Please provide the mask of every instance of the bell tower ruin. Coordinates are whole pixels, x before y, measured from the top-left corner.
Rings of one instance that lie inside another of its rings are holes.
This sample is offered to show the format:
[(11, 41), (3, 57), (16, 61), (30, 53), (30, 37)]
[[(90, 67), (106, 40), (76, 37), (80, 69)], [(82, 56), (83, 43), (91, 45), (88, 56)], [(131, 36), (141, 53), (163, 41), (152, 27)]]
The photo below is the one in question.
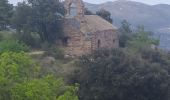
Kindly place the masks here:
[(72, 18), (76, 17), (80, 18), (84, 17), (84, 4), (82, 0), (65, 0), (66, 15), (65, 17), (68, 18)]

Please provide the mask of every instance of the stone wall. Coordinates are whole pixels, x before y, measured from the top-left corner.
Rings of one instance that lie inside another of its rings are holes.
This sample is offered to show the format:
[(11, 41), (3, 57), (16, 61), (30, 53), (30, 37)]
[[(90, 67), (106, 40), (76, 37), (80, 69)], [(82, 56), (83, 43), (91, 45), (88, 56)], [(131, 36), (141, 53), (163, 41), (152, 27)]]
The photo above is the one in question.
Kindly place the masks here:
[(67, 37), (68, 37), (67, 44), (64, 48), (66, 56), (67, 55), (74, 56), (78, 56), (92, 52), (91, 51), (91, 41), (87, 40), (86, 39), (85, 35), (79, 30), (78, 31), (77, 27), (73, 27), (75, 26), (68, 23), (67, 22), (66, 20), (64, 27), (65, 25), (64, 30), (64, 32)]
[[(64, 46), (65, 53), (66, 55), (75, 56), (80, 56), (84, 54), (90, 53), (94, 50), (96, 50), (102, 48), (117, 48), (119, 44), (118, 40), (117, 31), (115, 30), (109, 29), (111, 30), (98, 31), (91, 33), (90, 32), (88, 36), (86, 33), (82, 33), (79, 28), (79, 26), (80, 24), (73, 19), (68, 19), (70, 20), (65, 20), (64, 25), (64, 30), (63, 30), (67, 38), (67, 45)], [(71, 20), (73, 21), (70, 21)]]
[(115, 30), (107, 30), (103, 31), (100, 31), (93, 33), (92, 38), (92, 50), (94, 50), (102, 48), (111, 48), (109, 49), (113, 48), (117, 48), (119, 45), (118, 36), (117, 35), (117, 31)]
[[(67, 13), (65, 17), (64, 26), (63, 25), (64, 29), (63, 29), (65, 36), (66, 34), (66, 44), (64, 47), (65, 53), (66, 55), (75, 56), (80, 56), (84, 54), (90, 53), (94, 50), (96, 50), (102, 48), (117, 48), (118, 46), (118, 38), (116, 30), (118, 30), (115, 28), (109, 23), (103, 19), (98, 16), (92, 15), (94, 16), (84, 16), (84, 5), (82, 0), (65, 0), (65, 6)], [(77, 9), (77, 15), (73, 16), (69, 16), (72, 15), (70, 11), (73, 11), (75, 14), (74, 10)]]

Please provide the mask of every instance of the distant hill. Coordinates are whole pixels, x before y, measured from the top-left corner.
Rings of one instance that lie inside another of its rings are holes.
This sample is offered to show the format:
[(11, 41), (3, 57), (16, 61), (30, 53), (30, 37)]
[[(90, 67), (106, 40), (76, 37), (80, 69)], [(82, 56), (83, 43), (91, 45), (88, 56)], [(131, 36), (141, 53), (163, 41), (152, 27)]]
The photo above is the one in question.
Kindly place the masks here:
[(153, 5), (149, 5), (137, 2), (131, 1), (121, 0), (117, 0), (119, 1), (108, 2), (100, 4), (93, 4), (85, 3), (86, 8), (87, 8), (93, 12), (95, 12), (100, 9), (103, 8), (111, 12), (113, 20), (113, 24), (119, 26), (122, 20), (125, 19), (133, 25), (131, 26), (135, 26), (144, 25), (146, 29), (158, 32), (169, 32), (170, 34), (170, 5), (165, 4)]

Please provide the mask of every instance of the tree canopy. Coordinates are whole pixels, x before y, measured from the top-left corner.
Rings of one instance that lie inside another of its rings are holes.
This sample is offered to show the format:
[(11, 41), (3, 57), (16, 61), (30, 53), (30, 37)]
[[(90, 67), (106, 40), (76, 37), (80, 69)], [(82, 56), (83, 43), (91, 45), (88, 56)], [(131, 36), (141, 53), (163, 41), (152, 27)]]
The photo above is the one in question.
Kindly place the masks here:
[(18, 41), (19, 40), (2, 40), (4, 41), (0, 41), (0, 54), (1, 54), (8, 51), (13, 52), (24, 52), (29, 51), (29, 47), (23, 43)]
[(111, 13), (108, 11), (104, 9), (101, 9), (95, 13), (98, 15), (109, 22), (112, 23), (113, 21), (111, 17)]
[(78, 98), (76, 95), (77, 88), (74, 86), (66, 86), (62, 79), (58, 79), (50, 75), (43, 77), (45, 76), (40, 76), (40, 68), (29, 56), (24, 53), (4, 52), (6, 53), (1, 54), (0, 57), (0, 99), (3, 100), (25, 100), (23, 99), (32, 100), (66, 100), (61, 98), (68, 97), (70, 97), (69, 100), (78, 100)]
[(122, 24), (120, 28), (119, 29), (119, 46), (124, 48), (127, 47), (125, 48), (130, 48), (134, 49), (139, 50), (143, 48), (151, 48), (153, 46), (155, 47), (159, 45), (159, 40), (158, 40), (155, 38), (153, 38), (153, 33), (150, 31), (144, 30), (146, 29), (142, 26), (138, 26), (138, 28), (137, 29), (133, 29), (133, 31), (129, 23), (125, 20), (121, 22), (123, 23)]
[(93, 15), (93, 12), (91, 11), (87, 8), (85, 8), (85, 15)]
[(134, 54), (128, 53), (128, 50), (114, 49), (116, 50), (103, 50), (97, 51), (91, 55), (83, 56), (80, 61), (81, 71), (79, 75), (80, 88), (79, 95), (81, 100), (168, 100), (169, 96), (169, 87), (170, 89), (169, 82), (170, 84), (169, 69), (170, 61), (168, 56), (157, 51), (147, 50), (143, 50), (141, 54)]
[[(148, 31), (145, 30), (143, 26), (139, 26), (136, 32), (134, 32), (133, 36), (129, 42), (128, 40), (128, 47), (130, 48), (139, 50), (143, 48), (152, 48), (152, 45), (156, 47), (157, 46), (159, 45), (159, 40), (156, 39), (151, 36), (153, 35), (152, 32)], [(155, 49), (154, 47), (153, 49)]]
[(121, 24), (121, 27), (119, 29), (119, 46), (122, 47), (127, 47), (128, 43), (128, 41), (130, 41), (132, 39), (133, 35), (132, 28), (131, 30), (131, 25), (125, 20), (123, 20)]
[(9, 1), (7, 0), (0, 0), (0, 30), (2, 30), (6, 29), (7, 25), (9, 25), (10, 21), (10, 19), (12, 16), (13, 6), (7, 2)]
[(28, 0), (28, 3), (22, 2), (24, 3), (20, 3), (16, 9), (13, 20), (14, 24), (14, 25), (20, 33), (29, 34), (32, 32), (39, 34), (40, 37), (43, 42), (45, 41), (52, 42), (50, 43), (55, 42), (55, 40), (62, 37), (63, 36), (62, 31), (62, 16), (64, 15), (65, 11), (63, 4), (58, 0)]

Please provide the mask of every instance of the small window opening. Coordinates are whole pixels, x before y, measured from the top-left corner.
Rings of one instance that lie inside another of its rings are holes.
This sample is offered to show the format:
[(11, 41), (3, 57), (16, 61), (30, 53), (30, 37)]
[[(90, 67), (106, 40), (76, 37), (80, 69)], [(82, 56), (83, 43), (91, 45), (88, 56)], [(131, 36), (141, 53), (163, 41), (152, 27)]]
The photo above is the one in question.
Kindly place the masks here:
[(115, 41), (117, 40), (113, 39), (113, 43), (117, 42)]
[(64, 37), (62, 40), (63, 45), (65, 46), (69, 45), (68, 44), (69, 37)]
[(97, 45), (99, 49), (101, 46), (101, 42), (102, 41), (98, 40), (98, 45)]

